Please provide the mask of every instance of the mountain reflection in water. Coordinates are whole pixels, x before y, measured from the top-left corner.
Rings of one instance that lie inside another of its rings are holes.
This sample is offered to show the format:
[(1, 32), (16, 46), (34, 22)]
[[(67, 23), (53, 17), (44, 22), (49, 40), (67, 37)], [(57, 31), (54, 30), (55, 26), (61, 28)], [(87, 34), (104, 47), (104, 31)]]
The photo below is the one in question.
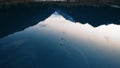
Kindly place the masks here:
[(56, 12), (51, 15), (51, 16), (35, 25), (27, 28), (25, 30), (14, 33), (0, 40), (0, 68), (120, 68), (120, 41), (120, 34), (119, 29), (120, 27), (118, 25), (114, 25), (102, 26), (95, 28), (91, 26), (88, 24), (82, 24), (69, 21), (71, 20), (66, 20), (63, 16), (56, 11)]

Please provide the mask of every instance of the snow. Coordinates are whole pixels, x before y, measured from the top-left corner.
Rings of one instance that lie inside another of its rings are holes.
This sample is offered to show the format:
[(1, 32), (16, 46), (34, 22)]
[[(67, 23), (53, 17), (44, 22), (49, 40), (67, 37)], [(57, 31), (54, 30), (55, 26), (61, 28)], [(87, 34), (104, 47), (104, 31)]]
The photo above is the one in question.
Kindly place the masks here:
[[(120, 25), (111, 24), (109, 25), (102, 25), (96, 28), (87, 23), (86, 24), (82, 24), (78, 22), (73, 22), (69, 20), (66, 20), (62, 15), (57, 12), (55, 12), (49, 17), (45, 20), (38, 23), (37, 25), (33, 26), (30, 27), (24, 30), (10, 35), (1, 40), (0, 41), (1, 48), (1, 52), (5, 53), (5, 55), (7, 55), (11, 54), (9, 58), (10, 61), (8, 62), (4, 61), (10, 65), (11, 65), (11, 62), (19, 65), (18, 67), (17, 65), (14, 67), (18, 68), (19, 67), (24, 68), (29, 67), (38, 66), (38, 68), (50, 68), (48, 67), (56, 68), (60, 68), (58, 67), (65, 68), (120, 68), (120, 41)], [(5, 58), (1, 60), (5, 60), (7, 58)], [(1, 64), (3, 62), (1, 61), (0, 61)], [(34, 63), (32, 66), (31, 63)], [(36, 62), (36, 60), (38, 61), (40, 62)], [(23, 65), (24, 63), (24, 67)]]
[[(93, 41), (93, 42), (98, 43), (104, 44), (111, 45), (115, 47), (119, 47), (120, 49), (120, 41), (119, 43), (120, 39), (120, 25), (111, 24), (107, 25), (103, 25), (96, 27), (94, 27), (87, 23), (86, 24), (82, 24), (78, 22), (72, 22), (68, 20), (67, 20), (62, 16), (58, 13), (56, 12), (54, 13), (44, 21), (41, 23), (41, 21), (38, 25), (38, 26), (42, 24), (45, 24), (57, 31), (66, 32), (64, 33), (71, 34), (73, 36), (78, 37), (76, 38), (89, 39)], [(110, 41), (106, 40), (106, 36), (108, 40), (109, 38), (109, 40)]]

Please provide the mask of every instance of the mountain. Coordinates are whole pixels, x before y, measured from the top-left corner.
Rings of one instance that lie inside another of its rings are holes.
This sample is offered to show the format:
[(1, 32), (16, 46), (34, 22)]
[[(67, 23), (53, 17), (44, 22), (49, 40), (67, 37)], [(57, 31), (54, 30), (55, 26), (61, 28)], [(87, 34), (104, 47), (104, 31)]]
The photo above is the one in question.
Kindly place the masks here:
[[(83, 23), (83, 24), (88, 23), (93, 26), (96, 27), (97, 27), (104, 24), (108, 25), (109, 24), (113, 23), (119, 25), (120, 23), (120, 16), (119, 12), (120, 12), (119, 6), (115, 5), (110, 6), (112, 7), (106, 5), (104, 6), (98, 6), (100, 7), (93, 6), (95, 7), (91, 6), (74, 5), (70, 4), (72, 5), (70, 5), (50, 3), (31, 3), (27, 4), (17, 4), (8, 6), (6, 5), (2, 6), (1, 4), (0, 11), (0, 38), (2, 38), (6, 36), (15, 32), (23, 30), (28, 27), (31, 26), (35, 25), (40, 21), (42, 21), (49, 17), (53, 12), (58, 11), (59, 13), (59, 10), (61, 14), (67, 19), (67, 18), (74, 22), (78, 22)], [(115, 8), (116, 7), (118, 8)]]
[[(95, 28), (88, 24), (81, 24), (77, 22), (76, 23), (69, 20), (66, 20), (59, 12), (55, 12), (46, 19), (33, 26), (31, 26), (22, 31), (9, 35), (0, 40), (0, 68), (120, 68), (120, 55), (119, 44), (120, 46), (119, 40), (120, 42), (119, 33), (120, 35), (119, 28), (120, 28), (119, 25), (116, 25), (112, 24), (107, 26), (103, 25), (99, 27)], [(116, 30), (114, 29), (117, 28)]]

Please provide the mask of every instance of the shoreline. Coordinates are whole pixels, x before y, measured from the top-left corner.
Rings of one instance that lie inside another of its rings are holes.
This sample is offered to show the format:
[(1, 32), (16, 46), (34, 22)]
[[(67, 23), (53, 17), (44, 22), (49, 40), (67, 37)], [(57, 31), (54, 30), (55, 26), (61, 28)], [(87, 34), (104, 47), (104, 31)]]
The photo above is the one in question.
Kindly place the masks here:
[(49, 5), (62, 6), (66, 7), (75, 6), (94, 6), (98, 7), (103, 6), (113, 5), (117, 5), (120, 6), (120, 3), (105, 3), (91, 2), (62, 2), (58, 1), (54, 2), (50, 1), (46, 2), (21, 2), (23, 1), (19, 2), (13, 1), (15, 2), (1, 2), (0, 4), (0, 8), (3, 7), (17, 6), (21, 5), (24, 6), (28, 6), (26, 7), (30, 6), (28, 7), (33, 6), (40, 6)]

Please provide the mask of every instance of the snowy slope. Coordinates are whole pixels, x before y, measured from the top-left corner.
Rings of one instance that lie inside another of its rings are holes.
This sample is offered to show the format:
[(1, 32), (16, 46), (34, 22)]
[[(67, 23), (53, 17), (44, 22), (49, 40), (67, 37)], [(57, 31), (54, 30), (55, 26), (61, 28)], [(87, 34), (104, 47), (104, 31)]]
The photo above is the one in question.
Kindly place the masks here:
[(8, 36), (3, 39), (0, 40), (0, 68), (120, 68), (120, 49), (119, 51), (120, 45), (120, 38), (119, 33), (120, 35), (119, 29), (120, 29), (119, 25), (116, 25), (112, 24), (107, 26), (103, 25), (96, 28), (93, 28), (91, 25), (87, 24), (83, 24), (72, 22), (68, 20), (67, 20), (62, 16), (58, 13), (56, 12), (46, 19), (47, 20), (42, 21), (36, 25), (28, 28), (23, 31), (14, 33), (14, 34)]

